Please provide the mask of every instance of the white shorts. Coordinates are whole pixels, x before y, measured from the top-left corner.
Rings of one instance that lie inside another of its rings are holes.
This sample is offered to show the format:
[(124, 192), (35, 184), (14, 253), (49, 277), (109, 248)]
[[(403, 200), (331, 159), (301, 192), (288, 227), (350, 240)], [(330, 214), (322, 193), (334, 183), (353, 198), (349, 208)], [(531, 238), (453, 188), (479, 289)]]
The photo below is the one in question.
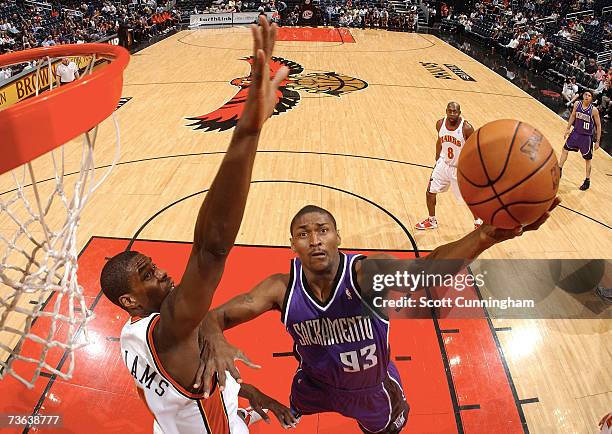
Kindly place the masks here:
[(428, 192), (433, 193), (439, 193), (446, 192), (450, 186), (457, 199), (462, 200), (462, 197), (458, 186), (456, 174), (457, 172), (457, 168), (448, 165), (443, 159), (439, 158), (436, 163), (431, 176), (428, 187)]

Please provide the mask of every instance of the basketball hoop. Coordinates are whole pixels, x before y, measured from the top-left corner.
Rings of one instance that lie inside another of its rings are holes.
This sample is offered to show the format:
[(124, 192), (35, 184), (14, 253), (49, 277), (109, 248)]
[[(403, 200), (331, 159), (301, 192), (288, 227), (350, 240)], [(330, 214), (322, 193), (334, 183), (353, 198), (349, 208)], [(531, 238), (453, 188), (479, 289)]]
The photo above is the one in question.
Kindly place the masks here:
[[(113, 113), (120, 99), (123, 83), (123, 72), (130, 60), (126, 49), (108, 44), (66, 45), (15, 52), (0, 56), (0, 68), (36, 60), (36, 67), (28, 77), (33, 87), (33, 95), (0, 111), (0, 130), (2, 134), (2, 156), (0, 163), (0, 294), (0, 379), (9, 374), (31, 389), (42, 371), (70, 380), (74, 367), (74, 350), (87, 344), (86, 324), (92, 317), (87, 308), (82, 288), (77, 283), (78, 248), (76, 234), (81, 212), (93, 193), (108, 176), (119, 157), (120, 145), (118, 124), (113, 115), (116, 141), (114, 160), (102, 176), (95, 177), (94, 151), (99, 124)], [(54, 87), (54, 72), (59, 58), (74, 57), (84, 70), (81, 78), (58, 88)], [(68, 163), (64, 150), (66, 144), (82, 133), (83, 137), (78, 168), (73, 175), (67, 172)], [(67, 369), (47, 363), (48, 356), (59, 349), (69, 356)], [(32, 323), (43, 318), (51, 324), (44, 332), (32, 333)], [(51, 179), (35, 175), (35, 166), (44, 171), (53, 168)], [(23, 375), (15, 371), (16, 365), (35, 367)], [(10, 178), (12, 189), (5, 189)], [(79, 339), (81, 330), (85, 339)]]

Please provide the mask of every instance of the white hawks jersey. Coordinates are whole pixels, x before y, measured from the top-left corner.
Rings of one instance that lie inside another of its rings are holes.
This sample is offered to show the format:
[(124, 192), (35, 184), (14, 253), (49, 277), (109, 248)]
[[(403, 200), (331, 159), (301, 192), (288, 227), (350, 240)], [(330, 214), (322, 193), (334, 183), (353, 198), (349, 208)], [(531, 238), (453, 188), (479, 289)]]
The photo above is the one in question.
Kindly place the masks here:
[(449, 130), (446, 125), (447, 117), (444, 117), (439, 133), (439, 137), (441, 141), (441, 150), (440, 157), (448, 166), (456, 167), (458, 162), (459, 155), (464, 145), (466, 140), (463, 134), (464, 119), (461, 117), (458, 127), (454, 130)]
[(248, 434), (248, 429), (237, 413), (239, 384), (228, 374), (224, 391), (220, 392), (215, 380), (209, 399), (204, 399), (202, 394), (195, 394), (187, 390), (171, 378), (164, 369), (154, 347), (153, 338), (153, 331), (160, 314), (156, 313), (144, 318), (133, 318), (124, 325), (120, 339), (122, 359), (134, 379), (139, 394), (155, 418), (155, 433), (172, 434)]

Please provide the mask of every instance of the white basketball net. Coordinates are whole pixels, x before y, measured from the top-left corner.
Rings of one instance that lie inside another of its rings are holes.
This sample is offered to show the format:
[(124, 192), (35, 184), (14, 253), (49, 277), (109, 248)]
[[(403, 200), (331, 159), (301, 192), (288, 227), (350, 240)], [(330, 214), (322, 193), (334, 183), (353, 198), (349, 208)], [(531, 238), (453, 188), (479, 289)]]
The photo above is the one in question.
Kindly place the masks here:
[[(77, 282), (78, 245), (76, 236), (81, 212), (93, 193), (108, 176), (119, 157), (120, 146), (118, 124), (113, 114), (116, 133), (115, 159), (100, 179), (95, 179), (94, 151), (98, 126), (83, 135), (80, 167), (77, 174), (65, 173), (64, 145), (46, 156), (55, 171), (52, 179), (36, 179), (33, 164), (29, 163), (2, 176), (12, 176), (14, 189), (0, 194), (0, 219), (3, 229), (10, 224), (10, 230), (0, 231), (0, 355), (0, 379), (10, 374), (31, 389), (41, 373), (54, 374), (65, 379), (71, 379), (74, 367), (74, 350), (88, 344), (86, 323), (93, 318), (86, 305), (83, 289)], [(50, 68), (52, 59), (47, 59)]]

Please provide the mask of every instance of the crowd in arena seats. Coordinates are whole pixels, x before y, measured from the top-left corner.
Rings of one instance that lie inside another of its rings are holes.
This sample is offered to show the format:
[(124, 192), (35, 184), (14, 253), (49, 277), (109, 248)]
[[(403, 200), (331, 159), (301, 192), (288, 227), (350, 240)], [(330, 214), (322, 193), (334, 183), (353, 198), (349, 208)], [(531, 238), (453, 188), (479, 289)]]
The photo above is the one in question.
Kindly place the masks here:
[[(394, 5), (386, 0), (375, 1), (369, 0), (322, 0), (316, 8), (317, 24), (328, 26), (385, 29), (401, 31), (418, 31), (418, 16), (415, 11), (404, 13), (396, 12)], [(282, 14), (284, 25), (300, 25), (301, 5), (295, 5), (289, 13)]]
[(314, 16), (311, 22), (305, 23), (302, 18), (304, 8), (308, 2), (293, 3), (290, 7), (282, 0), (259, 0), (255, 1), (229, 0), (213, 0), (209, 6), (203, 7), (195, 6), (191, 12), (196, 14), (203, 13), (256, 11), (264, 12), (277, 11), (280, 15), (282, 24), (287, 26), (308, 25), (315, 25), (386, 29), (408, 31), (418, 31), (418, 16), (416, 12), (416, 5), (414, 11), (406, 13), (400, 13), (396, 12), (393, 5), (386, 0), (322, 0), (312, 7)]
[(373, 28), (407, 31), (418, 31), (418, 16), (415, 11), (407, 13), (397, 13), (394, 8), (393, 4), (384, 0), (379, 3), (374, 3), (366, 1), (354, 0), (356, 1), (347, 0), (345, 3), (339, 2), (327, 3), (324, 8), (322, 16), (324, 25), (338, 25), (342, 27)]
[(237, 12), (252, 12), (256, 11), (265, 12), (269, 12), (275, 10), (275, 0), (252, 1), (232, 0), (213, 0), (209, 6), (200, 6), (199, 9), (197, 3), (191, 12), (195, 14), (210, 13)]
[(612, 116), (612, 105), (610, 101), (612, 94), (612, 69), (609, 60), (597, 64), (596, 59), (598, 53), (612, 48), (609, 44), (612, 39), (612, 16), (600, 16), (601, 8), (593, 13), (588, 13), (566, 16), (574, 12), (590, 10), (594, 7), (594, 0), (576, 0), (572, 1), (552, 0), (526, 0), (520, 10), (512, 10), (510, 4), (497, 0), (493, 0), (489, 2), (477, 3), (472, 11), (464, 14), (453, 16), (452, 12), (442, 23), (442, 29), (450, 30), (457, 27), (479, 38), (489, 45), (492, 51), (497, 51), (508, 59), (534, 72), (545, 76), (563, 85), (562, 97), (564, 102), (568, 107), (579, 98), (581, 92), (587, 90), (592, 92), (605, 120)]
[[(0, 0), (0, 54), (11, 51), (64, 44), (94, 42), (116, 34), (121, 23), (130, 29), (132, 43), (142, 42), (151, 37), (166, 32), (181, 21), (176, 11), (166, 11), (156, 5), (154, 0), (144, 4), (118, 7), (110, 1), (91, 0), (80, 4), (76, 1), (64, 0), (52, 3), (48, 6), (18, 4), (12, 1)], [(7, 68), (1, 71), (0, 80), (8, 78), (18, 70)]]

